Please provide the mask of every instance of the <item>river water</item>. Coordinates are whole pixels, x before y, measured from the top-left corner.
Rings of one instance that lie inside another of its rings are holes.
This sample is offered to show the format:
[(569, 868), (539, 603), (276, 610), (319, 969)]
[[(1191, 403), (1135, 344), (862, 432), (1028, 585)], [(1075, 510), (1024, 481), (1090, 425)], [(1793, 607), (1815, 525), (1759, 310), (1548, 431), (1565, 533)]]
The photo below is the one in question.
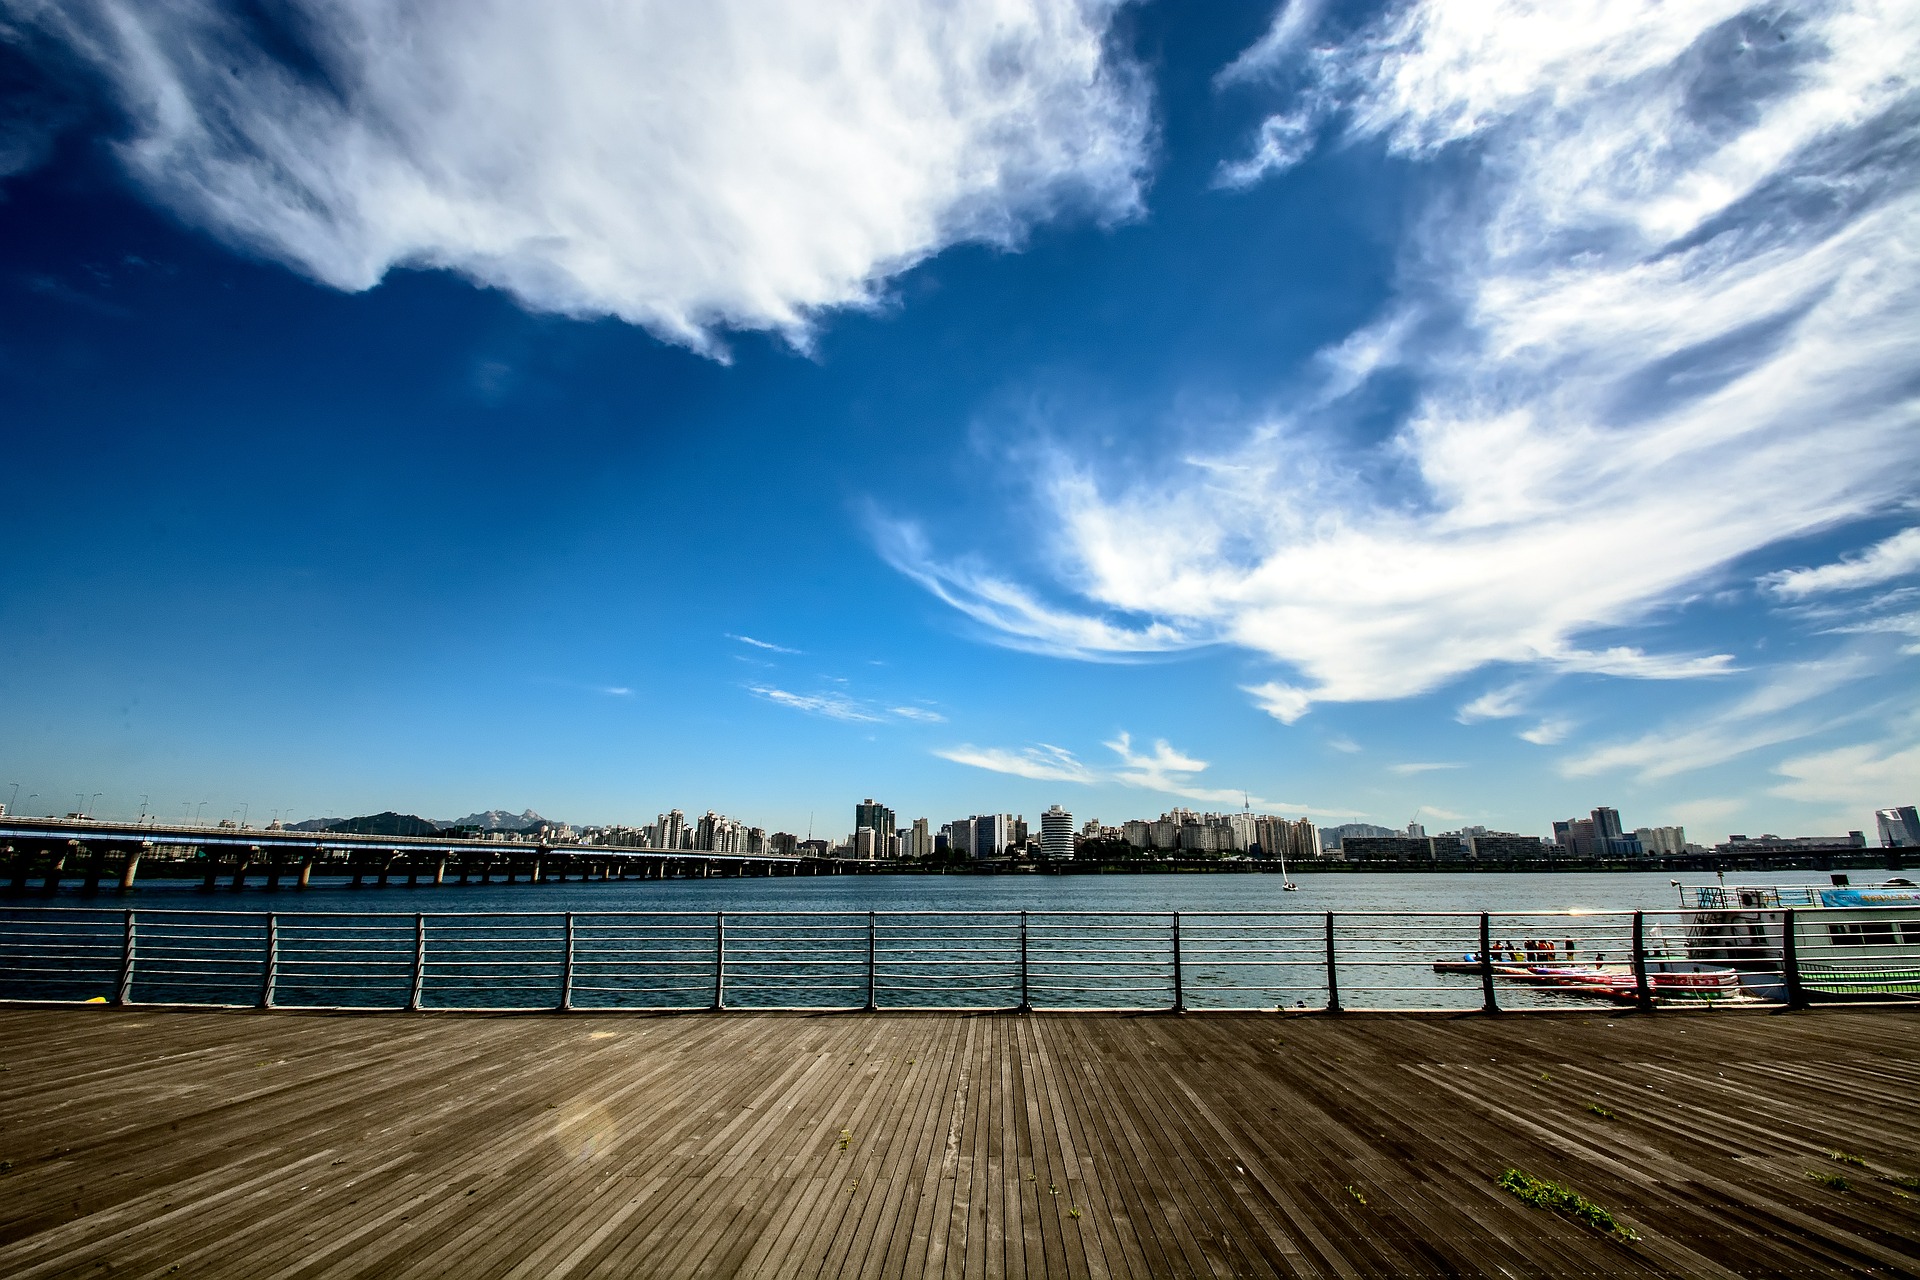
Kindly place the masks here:
[[(967, 911), (1234, 912), (1238, 911), (1447, 912), (1665, 909), (1682, 905), (1673, 878), (1688, 886), (1717, 882), (1711, 874), (1625, 873), (1300, 873), (1295, 873), (1296, 892), (1284, 892), (1278, 874), (942, 875), (883, 875), (525, 883), (349, 888), (345, 882), (316, 881), (308, 891), (264, 889), (257, 877), (243, 890), (202, 891), (198, 880), (146, 880), (126, 896), (109, 889), (88, 898), (70, 881), (53, 901), (61, 905), (130, 906), (157, 909), (329, 912), (716, 911)], [(1728, 884), (1825, 884), (1825, 872), (1732, 872)], [(1856, 884), (1878, 883), (1896, 872), (1849, 872)], [(9, 906), (45, 901), (32, 891), (25, 897), (0, 895)]]
[[(896, 875), (361, 887), (340, 882), (204, 891), (197, 881), (149, 879), (131, 891), (0, 897), (0, 999), (111, 999), (122, 982), (135, 1002), (466, 1008), (551, 1008), (562, 1000), (600, 1008), (948, 1007), (1136, 1008), (1318, 1008), (1338, 993), (1348, 1008), (1474, 1008), (1482, 998), (1477, 972), (1451, 972), (1479, 949), (1482, 911), (1495, 953), (1622, 971), (1631, 953), (1632, 910), (1646, 911), (1646, 953), (1685, 960), (1689, 933), (1680, 890), (1666, 873), (1299, 873), (1291, 893), (1276, 874)], [(1502, 1005), (1538, 1008), (1603, 999), (1502, 981)], [(1779, 872), (1735, 876), (1745, 884), (1824, 884), (1821, 873)], [(1889, 873), (1853, 871), (1854, 884), (1880, 883)]]

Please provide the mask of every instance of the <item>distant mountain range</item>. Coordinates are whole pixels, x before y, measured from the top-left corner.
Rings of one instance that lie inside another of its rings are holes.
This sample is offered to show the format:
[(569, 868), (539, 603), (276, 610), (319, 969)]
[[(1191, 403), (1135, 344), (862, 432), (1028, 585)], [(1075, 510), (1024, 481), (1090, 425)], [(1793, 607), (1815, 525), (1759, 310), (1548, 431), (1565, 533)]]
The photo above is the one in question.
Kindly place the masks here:
[(290, 829), (300, 831), (399, 836), (424, 836), (455, 829), (487, 831), (526, 831), (550, 822), (530, 808), (518, 814), (496, 809), (470, 815), (457, 821), (435, 820), (391, 811), (351, 818), (317, 818), (290, 825)]
[(525, 831), (550, 822), (530, 808), (517, 815), (506, 811), (496, 809), (473, 814), (453, 822), (445, 822), (438, 825), (446, 827), (476, 828), (487, 831)]

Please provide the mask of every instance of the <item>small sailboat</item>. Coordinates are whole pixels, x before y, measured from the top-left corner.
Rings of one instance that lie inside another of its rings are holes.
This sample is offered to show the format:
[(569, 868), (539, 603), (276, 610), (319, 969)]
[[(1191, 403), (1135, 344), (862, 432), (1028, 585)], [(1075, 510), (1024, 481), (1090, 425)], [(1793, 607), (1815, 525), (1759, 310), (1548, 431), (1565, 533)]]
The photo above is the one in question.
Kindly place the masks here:
[[(1283, 891), (1298, 891), (1298, 886), (1290, 880), (1286, 865), (1284, 847), (1278, 851), (1281, 865), (1282, 887)], [(1243, 791), (1243, 810), (1250, 814), (1250, 796)]]

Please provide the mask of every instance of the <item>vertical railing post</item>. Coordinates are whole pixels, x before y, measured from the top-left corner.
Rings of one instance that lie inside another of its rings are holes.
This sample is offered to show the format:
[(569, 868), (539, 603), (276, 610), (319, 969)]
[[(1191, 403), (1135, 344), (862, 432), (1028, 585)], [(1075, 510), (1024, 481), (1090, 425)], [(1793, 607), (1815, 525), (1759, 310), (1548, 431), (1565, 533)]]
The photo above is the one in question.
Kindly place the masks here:
[(575, 914), (569, 911), (564, 914), (564, 953), (561, 985), (562, 989), (559, 1008), (563, 1011), (571, 1011), (573, 1007), (573, 985), (575, 954)]
[(715, 969), (712, 1008), (716, 1010), (725, 1009), (725, 945), (724, 912), (718, 910), (715, 914)]
[(122, 944), (119, 974), (113, 1004), (125, 1006), (130, 1003), (134, 973), (136, 946), (136, 926), (135, 913), (131, 908), (123, 912)]
[(1500, 1011), (1497, 1001), (1491, 952), (1490, 915), (1484, 911), (1479, 916), (1478, 956), (1483, 994), (1483, 1013), (1496, 1014)]
[(1788, 1008), (1797, 1009), (1808, 1007), (1802, 985), (1797, 953), (1796, 914), (1794, 908), (1786, 908), (1783, 913), (1782, 974), (1788, 997)]
[(1172, 1007), (1173, 1012), (1185, 1012), (1180, 919), (1180, 912), (1175, 910), (1172, 914), (1171, 941), (1172, 945), (1174, 995)]
[(1325, 961), (1328, 991), (1326, 1013), (1338, 1013), (1342, 1011), (1337, 974), (1335, 912), (1325, 912)]
[(410, 977), (410, 989), (406, 1007), (410, 1012), (422, 1009), (424, 984), (426, 973), (426, 930), (424, 913), (416, 913), (415, 920), (413, 961)]
[(876, 1009), (875, 989), (876, 979), (876, 912), (868, 911), (867, 946), (867, 975), (865, 1009), (870, 1012)]
[(1029, 952), (1028, 911), (1022, 910), (1019, 914), (1020, 976), (1020, 999), (1019, 1008), (1022, 1013), (1031, 1010), (1029, 982)]
[(1632, 915), (1631, 935), (1632, 967), (1635, 980), (1636, 1005), (1641, 1012), (1653, 1011), (1653, 996), (1647, 968), (1644, 934), (1644, 912), (1637, 910)]
[(278, 959), (278, 913), (267, 913), (266, 948), (258, 1004), (260, 1008), (269, 1009), (273, 1007)]

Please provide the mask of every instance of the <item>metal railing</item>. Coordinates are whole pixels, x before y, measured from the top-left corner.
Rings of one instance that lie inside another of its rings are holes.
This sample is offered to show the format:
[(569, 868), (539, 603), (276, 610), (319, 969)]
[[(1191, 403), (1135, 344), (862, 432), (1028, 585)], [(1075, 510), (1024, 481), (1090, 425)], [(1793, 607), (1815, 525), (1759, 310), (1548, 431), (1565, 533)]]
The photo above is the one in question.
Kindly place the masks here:
[(1436, 1009), (1496, 1011), (1581, 1005), (1786, 1004), (1859, 997), (1920, 998), (1920, 914), (1909, 908), (1608, 912), (546, 912), (513, 914), (253, 912), (0, 907), (0, 1000), (304, 1008), (496, 1010), (559, 1009)]

